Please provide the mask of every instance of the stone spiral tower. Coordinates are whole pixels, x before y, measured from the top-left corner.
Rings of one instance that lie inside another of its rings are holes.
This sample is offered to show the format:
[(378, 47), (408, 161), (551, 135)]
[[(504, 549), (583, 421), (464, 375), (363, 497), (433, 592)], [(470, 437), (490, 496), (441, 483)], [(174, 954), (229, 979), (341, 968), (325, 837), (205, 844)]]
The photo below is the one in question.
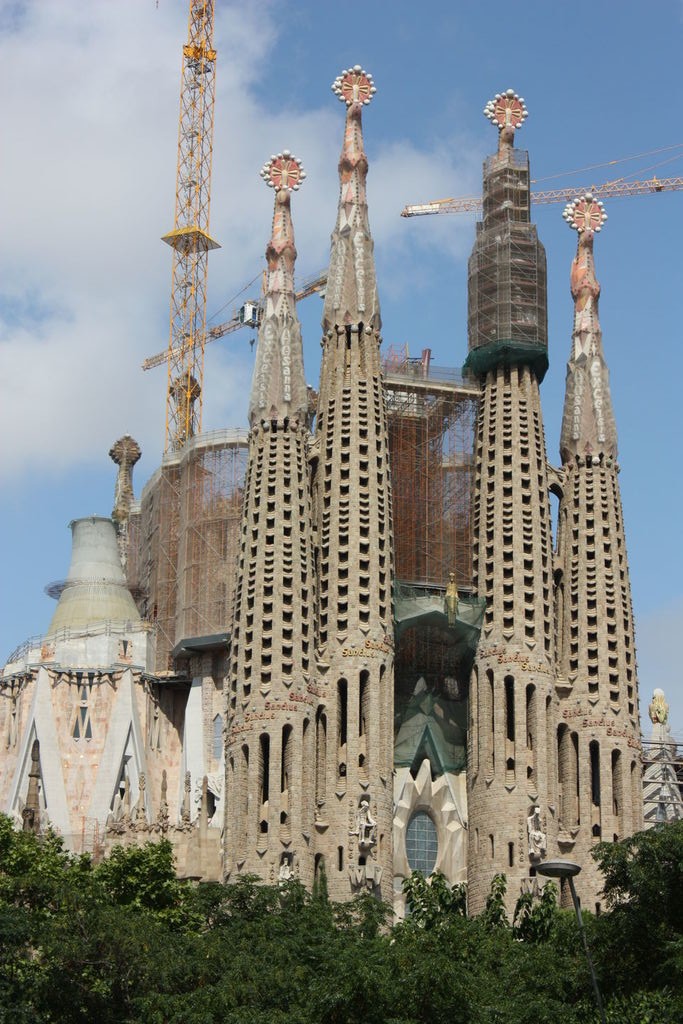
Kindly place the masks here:
[(508, 907), (511, 911), (545, 853), (556, 830), (550, 794), (553, 769), (548, 757), (549, 741), (554, 734), (554, 621), (552, 603), (552, 547), (548, 472), (538, 384), (547, 368), (546, 257), (530, 219), (528, 153), (514, 149), (514, 134), (527, 116), (524, 101), (511, 90), (490, 102), (484, 112), (499, 129), (498, 152), (484, 164), (483, 216), (469, 263), (468, 368), (481, 379), (482, 392), (477, 432), (474, 529), (474, 580), (480, 597), (486, 600), (485, 617), (471, 680), (468, 746), (468, 880), (470, 913), (481, 911), (494, 874), (505, 873), (508, 881)]
[(293, 276), (296, 256), (289, 198), (305, 176), (300, 162), (286, 150), (266, 163), (261, 174), (276, 193), (272, 237), (266, 251), (268, 269), (264, 312), (260, 328), (249, 410), (250, 431), (241, 543), (233, 623), (227, 723), (225, 851), (225, 873), (254, 873), (267, 882), (297, 876), (310, 887), (313, 879), (312, 827), (314, 818), (313, 785), (310, 769), (314, 756), (310, 686), (314, 669), (314, 587), (308, 455), (308, 399), (304, 375), (301, 333), (295, 306)]
[(347, 107), (343, 147), (339, 163), (340, 195), (324, 306), (321, 373), (312, 465), (316, 549), (318, 674), (321, 687), (316, 717), (316, 759), (315, 778), (317, 867), (324, 865), (331, 898), (344, 899), (363, 886), (390, 899), (392, 870), (393, 678), (392, 535), (387, 425), (380, 361), (380, 315), (366, 197), (367, 158), (363, 146), (361, 111), (376, 92), (371, 77), (358, 66), (339, 75), (332, 88)]
[(574, 301), (574, 321), (561, 434), (562, 488), (558, 525), (556, 591), (558, 690), (562, 698), (557, 732), (559, 853), (583, 865), (576, 886), (591, 909), (602, 885), (589, 851), (600, 840), (614, 841), (642, 828), (643, 807), (639, 716), (632, 605), (618, 475), (616, 430), (598, 312), (600, 288), (594, 272), (593, 243), (606, 217), (602, 205), (589, 194), (568, 205), (563, 216), (578, 233), (578, 250), (571, 269), (571, 290)]

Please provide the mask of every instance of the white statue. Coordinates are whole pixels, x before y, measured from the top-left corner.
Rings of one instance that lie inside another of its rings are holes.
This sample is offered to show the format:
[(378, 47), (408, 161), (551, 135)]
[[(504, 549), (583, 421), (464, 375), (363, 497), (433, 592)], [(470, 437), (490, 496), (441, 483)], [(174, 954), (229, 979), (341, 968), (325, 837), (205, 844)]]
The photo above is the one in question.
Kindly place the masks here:
[(376, 820), (371, 816), (370, 805), (370, 796), (364, 793), (360, 798), (356, 819), (357, 826), (356, 830), (352, 834), (358, 835), (358, 843), (359, 849), (369, 849), (376, 844)]
[(529, 857), (534, 860), (540, 860), (545, 856), (547, 848), (547, 841), (546, 834), (543, 832), (539, 806), (535, 806), (530, 814), (527, 818)]
[(663, 690), (656, 688), (653, 693), (653, 698), (648, 709), (650, 718), (653, 724), (666, 724), (668, 720), (669, 710), (669, 706), (666, 700)]
[(294, 873), (292, 869), (292, 854), (283, 852), (279, 869), (278, 878), (279, 883), (283, 884), (289, 881), (294, 877)]

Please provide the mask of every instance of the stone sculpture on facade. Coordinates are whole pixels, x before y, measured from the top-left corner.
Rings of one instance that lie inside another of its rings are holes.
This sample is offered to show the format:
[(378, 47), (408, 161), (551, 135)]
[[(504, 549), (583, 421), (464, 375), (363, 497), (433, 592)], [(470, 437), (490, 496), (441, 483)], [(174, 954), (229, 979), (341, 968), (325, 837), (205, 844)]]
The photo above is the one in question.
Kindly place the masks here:
[(533, 861), (537, 861), (541, 860), (545, 857), (547, 850), (547, 838), (542, 826), (539, 806), (535, 806), (530, 814), (527, 818), (528, 844), (529, 857)]
[(654, 691), (652, 700), (648, 708), (649, 717), (653, 724), (665, 725), (668, 721), (669, 711), (669, 706), (663, 690), (657, 688)]
[(371, 813), (370, 796), (366, 793), (360, 797), (356, 819), (356, 827), (352, 832), (353, 835), (357, 836), (359, 849), (365, 853), (371, 850), (376, 845), (377, 839), (377, 824)]

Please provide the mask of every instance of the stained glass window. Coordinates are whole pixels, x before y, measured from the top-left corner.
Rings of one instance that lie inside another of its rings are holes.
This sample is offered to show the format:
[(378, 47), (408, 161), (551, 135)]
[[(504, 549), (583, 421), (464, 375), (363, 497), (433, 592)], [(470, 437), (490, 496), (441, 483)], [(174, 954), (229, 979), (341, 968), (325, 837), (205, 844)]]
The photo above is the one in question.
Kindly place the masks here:
[(427, 875), (433, 872), (436, 862), (438, 850), (438, 837), (436, 828), (429, 814), (423, 811), (417, 811), (410, 820), (406, 832), (406, 852), (409, 865), (412, 870), (418, 870)]

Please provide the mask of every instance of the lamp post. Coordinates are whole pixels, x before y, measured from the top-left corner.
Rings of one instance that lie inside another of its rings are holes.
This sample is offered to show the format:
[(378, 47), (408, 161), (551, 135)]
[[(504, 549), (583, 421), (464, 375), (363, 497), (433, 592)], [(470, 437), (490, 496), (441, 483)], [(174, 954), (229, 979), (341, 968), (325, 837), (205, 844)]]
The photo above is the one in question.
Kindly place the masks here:
[(567, 879), (586, 956), (590, 971), (596, 1004), (600, 1015), (601, 1024), (606, 1024), (604, 1010), (592, 959), (588, 945), (579, 902), (574, 883), (574, 877), (581, 871), (581, 866), (568, 860), (558, 859), (541, 862), (536, 868), (538, 874), (552, 878)]

